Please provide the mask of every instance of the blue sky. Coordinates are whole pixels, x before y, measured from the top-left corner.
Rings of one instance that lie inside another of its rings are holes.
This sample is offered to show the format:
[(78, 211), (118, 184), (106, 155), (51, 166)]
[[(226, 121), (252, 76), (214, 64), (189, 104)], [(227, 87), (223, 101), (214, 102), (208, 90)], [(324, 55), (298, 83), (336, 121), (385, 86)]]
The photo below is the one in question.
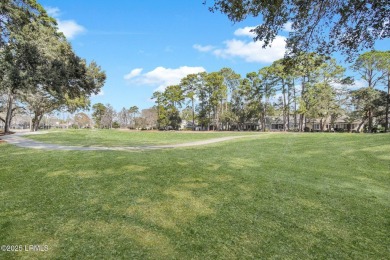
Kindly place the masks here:
[[(91, 98), (92, 104), (101, 102), (105, 104), (109, 103), (117, 110), (135, 105), (142, 109), (153, 106), (154, 102), (150, 98), (155, 90), (160, 90), (168, 85), (175, 84), (188, 73), (195, 73), (204, 70), (208, 72), (217, 71), (224, 67), (229, 67), (244, 76), (247, 72), (256, 71), (282, 57), (284, 52), (284, 39), (288, 34), (289, 26), (277, 37), (270, 49), (260, 49), (261, 43), (252, 42), (253, 35), (249, 34), (249, 28), (261, 23), (260, 18), (248, 18), (243, 22), (234, 24), (223, 15), (218, 13), (212, 13), (202, 4), (203, 0), (133, 0), (129, 1), (123, 0), (108, 1), (98, 0), (93, 1), (83, 0), (38, 0), (58, 22), (60, 30), (64, 32), (77, 54), (89, 62), (95, 60), (107, 74), (107, 81), (100, 94)], [(380, 50), (389, 49), (390, 41), (377, 42), (376, 48)], [(335, 57), (342, 61), (343, 57)]]

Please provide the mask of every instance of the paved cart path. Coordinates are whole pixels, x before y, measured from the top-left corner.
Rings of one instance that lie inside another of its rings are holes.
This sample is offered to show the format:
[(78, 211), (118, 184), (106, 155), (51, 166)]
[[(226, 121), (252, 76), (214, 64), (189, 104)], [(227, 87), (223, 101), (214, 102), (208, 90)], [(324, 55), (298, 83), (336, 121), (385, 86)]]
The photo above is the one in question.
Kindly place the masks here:
[[(25, 135), (29, 135), (33, 133), (29, 132), (24, 132), (22, 133), (17, 133), (15, 134), (2, 136), (1, 139), (5, 140), (7, 143), (15, 145), (20, 147), (36, 149), (49, 150), (62, 150), (67, 151), (71, 150), (80, 151), (96, 151), (103, 150), (114, 151), (149, 150), (176, 148), (198, 146), (206, 145), (226, 141), (246, 137), (253, 137), (258, 135), (232, 136), (197, 141), (178, 144), (156, 145), (137, 146), (111, 147), (104, 147), (90, 146), (86, 147), (80, 146), (69, 146), (56, 144), (52, 144), (36, 141), (22, 137)], [(47, 132), (37, 132), (37, 134), (44, 134)]]

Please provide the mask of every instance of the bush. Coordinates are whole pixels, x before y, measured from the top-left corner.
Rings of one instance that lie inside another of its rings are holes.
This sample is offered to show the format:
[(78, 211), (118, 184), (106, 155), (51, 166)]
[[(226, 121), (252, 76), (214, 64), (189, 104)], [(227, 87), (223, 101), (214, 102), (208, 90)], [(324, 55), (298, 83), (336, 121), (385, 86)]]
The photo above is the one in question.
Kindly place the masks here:
[(335, 132), (344, 133), (345, 132), (344, 128), (335, 128)]
[(375, 133), (384, 133), (385, 129), (383, 126), (379, 125), (377, 126), (372, 128), (372, 132)]
[(114, 129), (120, 128), (120, 124), (118, 122), (114, 122), (112, 125), (112, 128), (116, 128)]

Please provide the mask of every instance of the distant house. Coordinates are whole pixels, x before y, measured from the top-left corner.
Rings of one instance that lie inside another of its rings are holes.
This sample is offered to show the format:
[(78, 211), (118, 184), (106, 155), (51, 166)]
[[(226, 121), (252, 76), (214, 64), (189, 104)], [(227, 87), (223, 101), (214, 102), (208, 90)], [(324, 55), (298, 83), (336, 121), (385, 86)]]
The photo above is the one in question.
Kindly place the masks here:
[[(271, 131), (282, 131), (284, 130), (284, 126), (283, 117), (279, 116), (280, 117), (267, 117), (266, 122), (268, 122), (268, 124), (266, 124), (266, 128)], [(289, 126), (288, 129), (294, 129), (294, 120), (291, 116), (289, 122), (286, 122), (286, 126)]]
[[(326, 120), (326, 125), (325, 123), (323, 131), (339, 131), (354, 132), (358, 131), (359, 126), (361, 123), (361, 121), (357, 120), (351, 122), (348, 118), (347, 116), (341, 116), (334, 121), (332, 125), (330, 122), (330, 119)], [(321, 123), (320, 119), (316, 119), (307, 121), (306, 125), (310, 130), (311, 131), (320, 131), (321, 129)]]
[[(351, 132), (357, 132), (362, 122), (358, 120), (352, 121), (346, 116), (341, 116), (335, 120), (331, 123), (330, 117), (326, 120), (306, 118), (306, 123), (305, 121), (304, 128), (308, 131), (312, 131), (317, 132), (321, 131), (321, 124), (325, 123), (323, 131), (328, 132), (338, 131)], [(279, 116), (268, 116), (266, 118), (265, 131), (284, 131), (284, 127), (290, 130), (298, 129), (299, 125), (299, 117), (298, 115), (295, 122), (294, 117), (290, 116), (289, 120), (286, 122), (283, 121), (283, 117)], [(220, 126), (218, 127), (210, 123), (210, 130), (214, 130), (249, 131), (262, 131), (261, 127), (262, 125), (259, 120), (252, 120), (247, 122), (241, 123), (229, 124), (229, 126), (220, 124)], [(208, 130), (207, 125), (202, 127), (195, 122), (195, 126), (192, 125), (192, 121), (183, 120), (180, 126), (180, 129), (185, 130), (190, 130), (194, 129), (198, 131), (204, 131)], [(359, 130), (362, 131), (362, 128)]]
[[(191, 130), (193, 129), (193, 125), (192, 121), (182, 120), (180, 124), (180, 130)], [(196, 122), (195, 125), (196, 127)]]
[[(324, 131), (343, 131), (350, 132), (357, 131), (362, 121), (356, 120), (351, 122), (347, 116), (341, 116), (335, 120), (332, 125), (330, 118), (321, 121), (321, 119), (313, 119), (307, 118), (304, 127), (309, 131), (321, 131), (321, 124), (325, 124), (323, 130)], [(270, 131), (284, 131), (284, 123), (282, 117), (269, 117), (268, 123), (269, 122), (266, 126)], [(288, 122), (286, 122), (286, 127), (288, 123), (289, 130), (298, 129), (299, 123), (299, 116), (296, 120), (296, 125), (294, 125), (294, 118), (290, 117)]]

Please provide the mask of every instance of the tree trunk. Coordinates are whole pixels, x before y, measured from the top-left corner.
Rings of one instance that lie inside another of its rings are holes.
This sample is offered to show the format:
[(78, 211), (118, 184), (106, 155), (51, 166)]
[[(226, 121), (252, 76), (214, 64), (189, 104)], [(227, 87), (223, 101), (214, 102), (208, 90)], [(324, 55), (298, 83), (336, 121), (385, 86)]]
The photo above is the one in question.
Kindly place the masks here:
[[(160, 104), (158, 99), (157, 108), (157, 117), (158, 115), (157, 124), (157, 130), (160, 130)], [(130, 122), (130, 126), (131, 128), (131, 124)]]
[(299, 117), (299, 131), (302, 132), (304, 131), (304, 123), (306, 119), (304, 115), (305, 114), (300, 114)]
[(32, 120), (31, 129), (29, 129), (33, 132), (37, 131), (38, 129), (39, 124), (38, 120), (36, 116), (34, 116), (34, 118)]
[(267, 106), (267, 97), (265, 97), (265, 100), (263, 108), (263, 125), (264, 127), (263, 132), (267, 131), (266, 130), (266, 122)]
[(211, 117), (211, 113), (209, 110), (208, 115), (208, 120), (207, 131), (210, 131), (210, 125)]
[(192, 130), (194, 131), (195, 130), (195, 126), (194, 122), (195, 114), (194, 102), (194, 98), (192, 98)]
[(218, 130), (219, 124), (219, 116), (218, 109), (218, 105), (216, 105), (216, 107), (214, 109), (214, 118), (213, 131)]
[(31, 132), (34, 132), (38, 131), (39, 123), (38, 115), (35, 114), (32, 120), (31, 128)]
[(389, 130), (389, 113), (390, 97), (390, 73), (388, 73), (388, 80), (387, 84), (388, 86), (386, 103), (386, 107), (385, 124), (385, 132), (388, 132)]
[(12, 119), (12, 113), (13, 97), (14, 99), (13, 95), (12, 90), (10, 90), (8, 96), (7, 102), (7, 106), (5, 122), (4, 133), (8, 133), (10, 132), (10, 128)]
[(372, 113), (372, 109), (370, 108), (368, 112), (368, 132), (371, 133), (372, 131), (373, 118)]
[[(300, 121), (299, 123), (300, 127), (300, 132), (303, 132), (306, 125), (306, 121), (305, 114), (302, 112), (300, 115)], [(303, 99), (302, 102), (305, 102), (305, 106), (306, 105), (305, 98), (304, 100), (305, 94), (305, 88), (306, 84), (305, 80), (306, 78), (304, 75), (303, 77), (301, 89), (301, 98)], [(301, 106), (301, 104), (299, 105)], [(299, 108), (301, 109), (301, 107)], [(309, 82), (309, 79), (308, 80)]]
[(39, 130), (39, 125), (41, 120), (43, 116), (43, 114), (40, 114), (38, 113), (33, 115), (35, 116), (32, 118), (31, 131), (35, 132)]
[(39, 127), (39, 121), (37, 120), (38, 121), (34, 122), (33, 126), (33, 130), (34, 132), (38, 131)]
[(287, 110), (286, 97), (285, 84), (283, 79), (282, 83), (283, 89), (282, 88), (283, 96), (283, 131), (286, 131), (287, 129)]
[(288, 102), (287, 107), (287, 129), (289, 132), (290, 128), (290, 106), (291, 96), (290, 89), (290, 85), (288, 82), (287, 89), (287, 104)]
[(264, 133), (266, 130), (266, 120), (264, 115), (263, 113), (262, 120), (262, 129)]
[(357, 129), (357, 132), (360, 132), (361, 127), (362, 127), (366, 120), (367, 119), (363, 119), (359, 125)]
[(326, 116), (324, 120), (322, 117), (321, 121), (321, 125), (320, 123), (321, 128), (321, 132), (324, 132), (324, 129), (327, 123), (327, 118)]
[(294, 108), (294, 130), (296, 129), (297, 125), (297, 110), (296, 95), (295, 83), (295, 79), (294, 78), (292, 82), (293, 92)]

